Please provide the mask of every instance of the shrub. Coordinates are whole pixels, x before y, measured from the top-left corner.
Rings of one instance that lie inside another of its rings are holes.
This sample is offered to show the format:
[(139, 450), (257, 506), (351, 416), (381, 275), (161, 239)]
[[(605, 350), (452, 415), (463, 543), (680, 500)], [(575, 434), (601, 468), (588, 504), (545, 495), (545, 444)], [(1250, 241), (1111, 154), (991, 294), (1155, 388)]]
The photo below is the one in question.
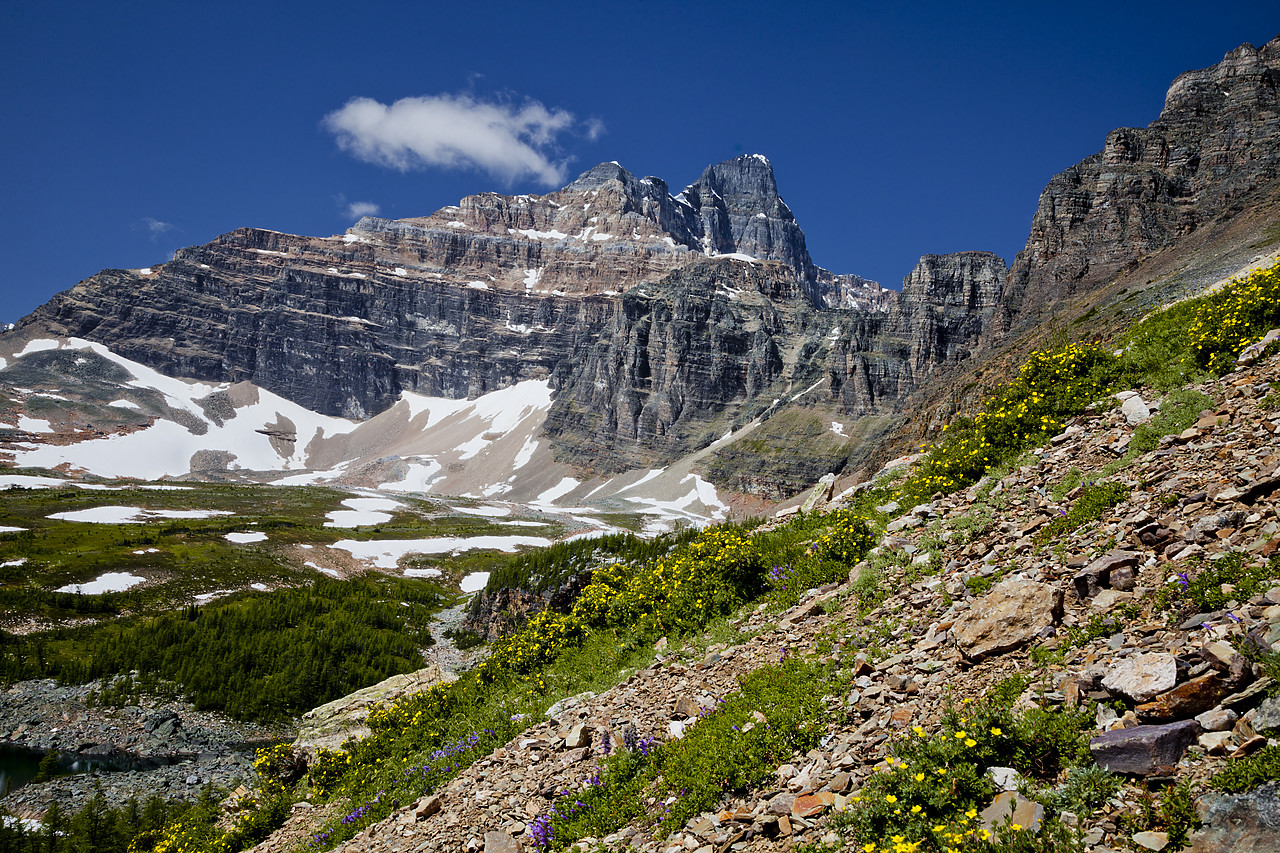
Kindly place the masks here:
[(1243, 793), (1267, 782), (1280, 780), (1280, 745), (1272, 745), (1264, 748), (1252, 756), (1234, 761), (1213, 776), (1208, 783), (1211, 788), (1228, 793)]
[(1058, 349), (1033, 352), (1014, 381), (1000, 388), (984, 402), (982, 411), (972, 419), (959, 418), (947, 427), (947, 435), (942, 441), (932, 446), (903, 486), (902, 495), (909, 500), (923, 500), (935, 492), (949, 492), (977, 481), (990, 468), (1062, 431), (1066, 418), (1082, 412), (1090, 402), (1112, 391), (1111, 384), (1119, 374), (1120, 361), (1095, 344), (1072, 343)]
[(1034, 540), (1042, 544), (1059, 538), (1078, 529), (1086, 523), (1100, 519), (1104, 513), (1127, 498), (1130, 492), (1130, 487), (1112, 481), (1098, 484), (1089, 484), (1084, 487), (1073, 503), (1070, 510), (1060, 515), (1036, 532)]
[(1273, 556), (1268, 562), (1261, 564), (1246, 561), (1246, 556), (1238, 552), (1232, 552), (1218, 560), (1191, 566), (1186, 572), (1175, 573), (1157, 594), (1157, 603), (1166, 609), (1174, 607), (1193, 607), (1199, 612), (1208, 612), (1221, 609), (1232, 599), (1244, 601), (1263, 591), (1280, 576), (1280, 557)]
[(1046, 804), (1055, 812), (1059, 813), (1069, 811), (1083, 818), (1090, 815), (1120, 790), (1123, 782), (1122, 777), (1111, 773), (1095, 764), (1071, 768), (1065, 781), (1051, 792)]
[(1122, 818), (1121, 822), (1126, 832), (1130, 833), (1146, 830), (1162, 829), (1168, 834), (1169, 842), (1167, 849), (1178, 850), (1186, 845), (1190, 832), (1200, 825), (1189, 780), (1185, 779), (1166, 789), (1158, 801), (1149, 794), (1144, 794), (1139, 803), (1138, 815)]
[(1187, 330), (1192, 355), (1196, 363), (1212, 372), (1220, 374), (1232, 368), (1236, 358), (1249, 344), (1280, 323), (1280, 261), (1270, 267), (1258, 270), (1231, 281), (1218, 292), (1198, 303), (1196, 313)]
[(1019, 683), (1010, 681), (996, 691), (996, 701), (984, 701), (945, 710), (940, 731), (932, 737), (919, 725), (897, 740), (879, 771), (851, 801), (852, 809), (836, 821), (842, 831), (859, 845), (881, 845), (885, 839), (900, 839), (892, 843), (936, 850), (985, 840), (978, 819), (978, 809), (986, 805), (996, 791), (985, 773), (992, 766), (1012, 766), (1028, 776), (1052, 779), (1062, 766), (1079, 763), (1088, 754), (1085, 733), (1093, 727), (1087, 712), (1057, 711), (1034, 708), (1015, 713), (1004, 701)]

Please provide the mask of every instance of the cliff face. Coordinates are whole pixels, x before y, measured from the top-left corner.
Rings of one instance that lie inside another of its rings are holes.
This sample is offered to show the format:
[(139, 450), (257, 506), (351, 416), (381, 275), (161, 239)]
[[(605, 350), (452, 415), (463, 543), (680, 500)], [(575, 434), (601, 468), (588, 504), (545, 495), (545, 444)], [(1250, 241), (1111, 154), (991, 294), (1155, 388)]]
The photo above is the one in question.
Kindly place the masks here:
[(209, 380), (247, 380), (322, 413), (364, 418), (385, 410), (406, 390), (437, 396), (471, 397), (527, 379), (544, 378), (556, 370), (564, 354), (612, 322), (621, 294), (716, 254), (779, 260), (810, 296), (880, 311), (893, 295), (855, 276), (834, 276), (813, 266), (795, 218), (777, 193), (771, 166), (763, 157), (748, 155), (708, 168), (701, 179), (674, 198), (659, 178), (638, 179), (613, 162), (597, 166), (562, 190), (543, 196), (479, 194), (430, 216), (394, 221), (366, 217), (341, 237), (309, 238), (256, 229), (235, 230), (211, 243), (179, 251), (172, 262), (144, 271), (107, 270), (60, 294), (19, 324), (25, 332), (85, 337), (172, 375)]
[(1228, 54), (1219, 65), (1182, 74), (1171, 84), (1160, 117), (1145, 128), (1120, 128), (1108, 134), (1103, 151), (1054, 176), (1041, 195), (1026, 245), (1014, 260), (1003, 305), (992, 327), (997, 339), (1006, 332), (1016, 333), (1053, 314), (1055, 303), (1095, 288), (1140, 258), (1164, 248), (1215, 219), (1231, 216), (1280, 180), (1280, 41), (1279, 37), (1259, 49), (1247, 44)]
[[(857, 416), (892, 412), (937, 366), (967, 357), (999, 300), (1005, 270), (1003, 261), (988, 252), (923, 257), (888, 310), (833, 310), (814, 307), (802, 280), (785, 264), (712, 258), (672, 274), (657, 285), (637, 288), (624, 295), (612, 321), (594, 337), (583, 336), (556, 376), (558, 392), (545, 427), (566, 460), (607, 471), (655, 465), (706, 446), (729, 431), (783, 403), (824, 406), (829, 411)], [(841, 455), (845, 440), (822, 443), (822, 456)]]

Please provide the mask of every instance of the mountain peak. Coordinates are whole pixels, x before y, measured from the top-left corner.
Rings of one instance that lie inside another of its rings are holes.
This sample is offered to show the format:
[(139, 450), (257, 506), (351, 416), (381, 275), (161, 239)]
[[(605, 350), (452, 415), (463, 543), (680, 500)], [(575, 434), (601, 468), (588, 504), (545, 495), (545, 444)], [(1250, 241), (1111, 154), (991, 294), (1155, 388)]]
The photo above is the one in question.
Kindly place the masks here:
[(611, 181), (620, 181), (625, 184), (635, 183), (636, 179), (632, 173), (616, 161), (607, 161), (600, 164), (585, 172), (564, 188), (567, 191), (585, 191), (596, 189)]

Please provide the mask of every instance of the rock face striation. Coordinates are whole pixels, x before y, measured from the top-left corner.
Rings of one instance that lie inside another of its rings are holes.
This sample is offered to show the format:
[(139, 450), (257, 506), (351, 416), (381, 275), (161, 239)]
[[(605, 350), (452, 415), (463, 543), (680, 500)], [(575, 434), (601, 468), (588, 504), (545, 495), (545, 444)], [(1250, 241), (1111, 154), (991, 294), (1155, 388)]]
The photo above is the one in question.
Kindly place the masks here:
[(1170, 86), (1160, 116), (1146, 128), (1121, 128), (1108, 133), (1103, 150), (1055, 176), (1040, 196), (1026, 245), (1014, 260), (1000, 313), (992, 325), (993, 334), (1015, 333), (1052, 314), (1054, 303), (1099, 286), (1130, 264), (1173, 243), (1213, 220), (1230, 217), (1273, 192), (1280, 177), (1280, 41), (1278, 37), (1260, 48), (1245, 43), (1211, 68), (1183, 73)]
[(616, 163), (600, 164), (561, 190), (544, 196), (480, 194), (426, 217), (400, 220), (365, 218), (339, 237), (313, 238), (242, 228), (207, 244), (182, 250), (168, 264), (144, 270), (106, 270), (58, 296), (22, 322), (19, 336), (54, 335), (89, 339), (168, 374), (208, 381), (248, 381), (320, 413), (365, 419), (391, 407), (404, 391), (451, 398), (473, 397), (531, 379), (550, 379), (558, 394), (547, 424), (562, 459), (603, 472), (660, 463), (705, 446), (731, 428), (808, 388), (808, 402), (855, 414), (892, 410), (938, 364), (966, 356), (998, 300), (1004, 262), (984, 252), (926, 257), (899, 295), (857, 276), (835, 275), (814, 265), (795, 217), (779, 194), (769, 160), (750, 154), (708, 167), (698, 181), (673, 196), (660, 178), (638, 178)]

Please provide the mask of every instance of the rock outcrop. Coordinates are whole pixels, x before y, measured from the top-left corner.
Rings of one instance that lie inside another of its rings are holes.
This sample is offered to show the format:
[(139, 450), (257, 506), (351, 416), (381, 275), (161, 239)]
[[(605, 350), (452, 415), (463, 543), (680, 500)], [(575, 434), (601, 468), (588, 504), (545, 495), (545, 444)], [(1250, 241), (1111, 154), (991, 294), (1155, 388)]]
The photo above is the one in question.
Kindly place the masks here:
[(1020, 332), (1040, 320), (1052, 317), (1056, 303), (1097, 287), (1140, 258), (1167, 247), (1215, 219), (1232, 217), (1266, 192), (1274, 191), (1280, 176), (1280, 41), (1279, 37), (1258, 48), (1244, 44), (1211, 68), (1183, 73), (1170, 85), (1161, 115), (1146, 128), (1121, 128), (1108, 133), (1103, 150), (1055, 176), (1040, 196), (1026, 245), (1013, 261), (1005, 299), (991, 332), (997, 336)]
[(456, 675), (431, 665), (412, 673), (397, 675), (308, 711), (302, 716), (293, 746), (297, 752), (312, 761), (320, 749), (338, 750), (347, 739), (366, 737), (371, 733), (366, 721), (374, 705), (391, 703), (404, 696), (426, 690), (439, 683), (456, 680)]

